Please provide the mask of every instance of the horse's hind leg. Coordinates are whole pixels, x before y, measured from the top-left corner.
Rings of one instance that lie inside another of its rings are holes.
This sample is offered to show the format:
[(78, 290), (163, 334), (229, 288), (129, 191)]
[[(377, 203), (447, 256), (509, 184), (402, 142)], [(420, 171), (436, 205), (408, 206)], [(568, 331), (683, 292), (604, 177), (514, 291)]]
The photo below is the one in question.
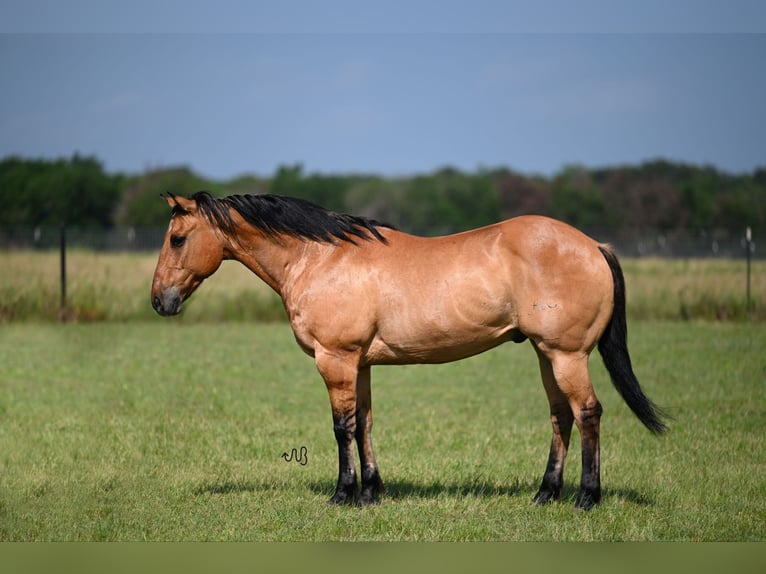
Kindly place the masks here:
[[(582, 461), (582, 471), (580, 487), (575, 500), (575, 507), (587, 510), (600, 502), (601, 495), (600, 480), (600, 452), (599, 437), (602, 408), (594, 392), (587, 367), (588, 354), (577, 354), (561, 352), (553, 352), (545, 355), (550, 361), (553, 378), (560, 394), (566, 397), (575, 423), (581, 435)], [(549, 468), (553, 467), (553, 477), (557, 476), (555, 464), (560, 460), (552, 455), (549, 461)], [(567, 421), (558, 420), (559, 430), (562, 434), (561, 441), (564, 445), (563, 427), (567, 425)], [(554, 422), (554, 438), (552, 442), (552, 452), (557, 440)], [(557, 415), (564, 412), (563, 407), (557, 407)], [(541, 357), (541, 366), (545, 363)], [(546, 389), (551, 385), (547, 382)], [(553, 392), (554, 397), (560, 396)], [(568, 425), (571, 429), (571, 421)]]
[(600, 477), (600, 449), (599, 438), (602, 407), (595, 394), (587, 368), (587, 354), (576, 356), (561, 353), (552, 362), (554, 374), (559, 387), (568, 398), (581, 438), (582, 460), (581, 484), (575, 500), (575, 507), (587, 510), (599, 503), (601, 498)]
[(535, 503), (542, 505), (559, 498), (563, 484), (563, 474), (574, 418), (567, 398), (559, 388), (554, 377), (551, 361), (537, 349), (541, 375), (550, 406), (550, 413), (553, 431), (548, 461), (541, 485), (534, 499)]
[(359, 500), (360, 504), (372, 504), (376, 503), (383, 487), (374, 455), (371, 432), (373, 427), (371, 396), (370, 373), (370, 368), (360, 369), (357, 381), (356, 410), (356, 440), (360, 457), (361, 477), (361, 492)]

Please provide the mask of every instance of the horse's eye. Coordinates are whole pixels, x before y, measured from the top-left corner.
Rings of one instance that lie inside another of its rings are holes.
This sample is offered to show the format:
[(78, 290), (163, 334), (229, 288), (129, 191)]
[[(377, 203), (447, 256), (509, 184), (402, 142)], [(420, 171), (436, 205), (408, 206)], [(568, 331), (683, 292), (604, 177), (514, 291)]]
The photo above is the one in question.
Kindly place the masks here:
[(171, 236), (170, 241), (172, 247), (176, 248), (181, 247), (184, 243), (187, 237), (183, 236), (177, 236), (173, 235), (175, 236)]

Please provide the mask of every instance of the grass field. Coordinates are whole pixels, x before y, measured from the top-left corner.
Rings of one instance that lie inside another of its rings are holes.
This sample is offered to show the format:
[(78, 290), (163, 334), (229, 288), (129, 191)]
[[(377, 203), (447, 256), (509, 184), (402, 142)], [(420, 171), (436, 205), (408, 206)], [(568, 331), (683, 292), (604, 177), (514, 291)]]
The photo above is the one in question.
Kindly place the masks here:
[[(749, 309), (746, 304), (746, 270), (744, 261), (722, 260), (668, 260), (647, 258), (622, 260), (628, 288), (628, 312), (631, 319), (666, 320), (713, 320), (766, 321), (766, 260), (753, 262), (751, 286), (752, 303)], [(72, 250), (68, 255), (67, 318), (82, 321), (128, 321), (153, 319), (153, 312), (149, 303), (149, 293), (157, 254), (117, 254)], [(25, 320), (46, 321), (59, 319), (60, 290), (58, 253), (50, 252), (19, 251), (0, 251), (0, 322)], [(224, 262), (219, 271), (206, 281), (180, 319), (185, 322), (250, 320), (271, 321), (285, 318), (280, 300), (264, 283), (237, 262)]]
[[(0, 541), (73, 540), (287, 540), (471, 540), (578, 541), (645, 540), (746, 541), (766, 539), (766, 467), (762, 450), (766, 427), (766, 323), (631, 321), (630, 341), (635, 367), (649, 396), (675, 416), (670, 435), (657, 439), (645, 430), (619, 399), (597, 357), (592, 360), (594, 384), (605, 409), (602, 425), (603, 504), (586, 514), (571, 506), (579, 479), (579, 435), (574, 434), (563, 501), (541, 508), (530, 504), (544, 469), (550, 437), (547, 406), (530, 345), (508, 345), (462, 362), (437, 366), (387, 367), (373, 369), (376, 453), (388, 491), (380, 506), (364, 509), (327, 507), (338, 469), (327, 394), (311, 360), (298, 350), (286, 323), (192, 322), (186, 318), (71, 324), (10, 322), (0, 326)], [(282, 452), (306, 446), (307, 465), (284, 461)]]

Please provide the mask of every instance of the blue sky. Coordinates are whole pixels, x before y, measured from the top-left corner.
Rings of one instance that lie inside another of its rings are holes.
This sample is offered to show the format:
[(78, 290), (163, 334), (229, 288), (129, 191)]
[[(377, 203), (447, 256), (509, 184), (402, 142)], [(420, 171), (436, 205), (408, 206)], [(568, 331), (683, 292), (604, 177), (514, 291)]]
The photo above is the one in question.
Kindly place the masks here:
[[(744, 173), (766, 164), (766, 35), (758, 33), (766, 10), (751, 2), (736, 3), (698, 2), (643, 2), (631, 11), (614, 9), (628, 2), (583, 2), (576, 11), (567, 4), (552, 16), (538, 10), (514, 11), (498, 1), (392, 3), (398, 10), (359, 11), (357, 3), (284, 3), (280, 6), (304, 6), (295, 17), (269, 3), (220, 1), (191, 11), (183, 9), (188, 3), (134, 1), (129, 9), (117, 3), (83, 0), (67, 3), (31, 0), (0, 5), (0, 156), (68, 157), (75, 153), (98, 156), (108, 170), (134, 172), (183, 164), (208, 177), (225, 179), (244, 174), (271, 175), (280, 164), (302, 163), (306, 171), (402, 175), (427, 172), (448, 165), (467, 170), (503, 165), (524, 173), (552, 174), (571, 163), (594, 167), (636, 163), (660, 157)], [(591, 18), (583, 6), (592, 8), (599, 18)], [(73, 19), (72, 4), (83, 8)]]

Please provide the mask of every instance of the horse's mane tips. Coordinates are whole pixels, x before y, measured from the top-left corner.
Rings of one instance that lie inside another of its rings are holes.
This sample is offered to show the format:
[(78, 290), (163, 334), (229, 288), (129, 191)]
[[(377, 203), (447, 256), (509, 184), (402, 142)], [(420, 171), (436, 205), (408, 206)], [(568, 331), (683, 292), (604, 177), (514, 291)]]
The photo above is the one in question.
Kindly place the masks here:
[(252, 225), (270, 235), (285, 234), (320, 242), (331, 242), (337, 239), (354, 243), (355, 237), (367, 240), (375, 238), (382, 242), (387, 242), (377, 228), (391, 226), (366, 218), (336, 213), (307, 200), (277, 195), (262, 194), (264, 195), (232, 195), (220, 200), (235, 210)]

